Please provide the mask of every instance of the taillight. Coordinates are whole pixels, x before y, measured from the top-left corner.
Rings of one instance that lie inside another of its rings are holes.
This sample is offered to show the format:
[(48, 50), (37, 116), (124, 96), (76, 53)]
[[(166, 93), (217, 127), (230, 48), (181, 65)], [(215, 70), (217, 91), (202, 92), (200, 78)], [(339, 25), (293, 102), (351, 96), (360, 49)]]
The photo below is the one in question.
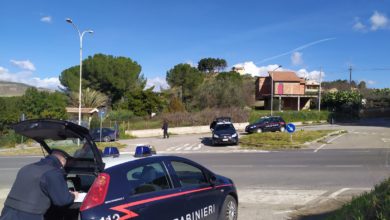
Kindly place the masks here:
[(92, 208), (101, 204), (104, 202), (108, 189), (110, 178), (109, 174), (105, 173), (102, 173), (98, 175), (91, 187), (82, 204), (79, 211), (83, 211)]
[(280, 125), (285, 125), (285, 122), (280, 122)]

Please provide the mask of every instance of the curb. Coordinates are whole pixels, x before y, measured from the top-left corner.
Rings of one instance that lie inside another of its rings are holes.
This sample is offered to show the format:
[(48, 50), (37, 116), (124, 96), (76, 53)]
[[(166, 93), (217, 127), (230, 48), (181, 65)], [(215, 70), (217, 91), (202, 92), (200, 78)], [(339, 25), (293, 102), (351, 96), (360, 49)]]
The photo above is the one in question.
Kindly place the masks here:
[(310, 142), (306, 142), (302, 145), (306, 145), (306, 146), (311, 144), (316, 143), (319, 141), (323, 140), (331, 136), (344, 133), (348, 133), (348, 131), (346, 130), (339, 130), (332, 132), (328, 134), (327, 135), (320, 138), (314, 140)]

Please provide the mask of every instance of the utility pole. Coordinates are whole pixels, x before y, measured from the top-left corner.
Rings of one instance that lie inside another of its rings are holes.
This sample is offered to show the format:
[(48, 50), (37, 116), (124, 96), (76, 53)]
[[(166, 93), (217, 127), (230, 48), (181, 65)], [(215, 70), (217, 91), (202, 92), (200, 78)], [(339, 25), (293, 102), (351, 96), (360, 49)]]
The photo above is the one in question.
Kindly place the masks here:
[(322, 66), (320, 69), (319, 87), (319, 91), (318, 100), (318, 110), (320, 113), (321, 109), (321, 92), (322, 76)]
[(349, 71), (349, 81), (351, 89), (352, 89), (352, 67), (350, 64)]

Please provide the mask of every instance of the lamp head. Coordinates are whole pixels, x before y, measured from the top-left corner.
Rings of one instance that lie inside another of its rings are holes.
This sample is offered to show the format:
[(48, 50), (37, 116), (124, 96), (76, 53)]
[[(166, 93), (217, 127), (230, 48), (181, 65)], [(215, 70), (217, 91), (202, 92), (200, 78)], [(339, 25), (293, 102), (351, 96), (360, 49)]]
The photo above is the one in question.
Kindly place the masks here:
[(73, 23), (71, 19), (70, 18), (66, 18), (66, 22), (73, 24), (71, 23)]

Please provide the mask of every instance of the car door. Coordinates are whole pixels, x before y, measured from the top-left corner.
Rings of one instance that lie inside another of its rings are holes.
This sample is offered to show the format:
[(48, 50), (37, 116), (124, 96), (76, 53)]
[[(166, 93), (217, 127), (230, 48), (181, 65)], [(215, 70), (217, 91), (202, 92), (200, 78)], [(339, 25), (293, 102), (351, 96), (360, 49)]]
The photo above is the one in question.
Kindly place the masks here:
[(221, 191), (212, 185), (209, 180), (210, 176), (207, 170), (196, 164), (186, 160), (176, 158), (170, 161), (170, 168), (174, 174), (173, 177), (174, 182), (180, 187), (180, 191), (185, 194), (184, 209), (176, 219), (199, 219), (216, 220), (220, 211), (220, 207), (223, 199), (221, 195)]
[(272, 124), (270, 119), (269, 118), (265, 118), (267, 119), (264, 119), (264, 131), (272, 131)]
[[(161, 219), (175, 219), (177, 216), (177, 212), (184, 209), (184, 197), (180, 196), (179, 189), (173, 187), (173, 184), (170, 178), (165, 165), (162, 160), (152, 161), (145, 159), (147, 161), (137, 161), (137, 165), (131, 166), (121, 165), (111, 169), (117, 169), (116, 174), (117, 177), (120, 172), (121, 181), (110, 182), (110, 190), (116, 191), (116, 193), (112, 193), (106, 200), (110, 200), (115, 201), (107, 206), (105, 209), (109, 216), (118, 216), (122, 219), (127, 219), (136, 218), (138, 220)], [(100, 218), (105, 216), (93, 216)], [(116, 201), (119, 198), (123, 198), (122, 200)]]
[(271, 129), (269, 130), (274, 131), (275, 131), (279, 130), (279, 126), (278, 119), (274, 117), (272, 118), (270, 118)]

